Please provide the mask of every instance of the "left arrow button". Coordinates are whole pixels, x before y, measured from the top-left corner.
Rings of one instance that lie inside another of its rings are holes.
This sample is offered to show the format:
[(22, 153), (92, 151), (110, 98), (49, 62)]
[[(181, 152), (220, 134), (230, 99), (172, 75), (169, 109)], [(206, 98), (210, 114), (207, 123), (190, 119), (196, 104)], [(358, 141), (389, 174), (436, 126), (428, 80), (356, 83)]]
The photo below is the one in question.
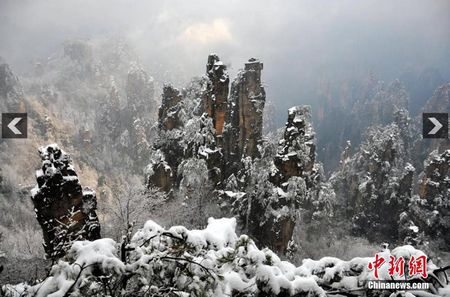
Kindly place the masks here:
[(16, 118), (15, 118), (6, 126), (16, 135), (22, 135), (21, 131), (17, 129), (16, 125), (23, 119), (19, 117)]
[(27, 138), (28, 131), (27, 133), (28, 120), (27, 113), (2, 113), (1, 124), (2, 138)]

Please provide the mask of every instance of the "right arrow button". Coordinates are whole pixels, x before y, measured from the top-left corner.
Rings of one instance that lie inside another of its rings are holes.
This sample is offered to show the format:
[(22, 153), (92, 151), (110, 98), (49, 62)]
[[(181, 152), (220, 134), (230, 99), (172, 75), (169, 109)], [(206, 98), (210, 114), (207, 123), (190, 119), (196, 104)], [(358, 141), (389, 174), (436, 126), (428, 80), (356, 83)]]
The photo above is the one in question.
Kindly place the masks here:
[(433, 138), (448, 139), (448, 113), (423, 113), (423, 132), (422, 134), (423, 138)]
[(431, 135), (434, 135), (444, 126), (434, 117), (430, 117), (429, 120), (435, 125), (433, 129), (427, 134)]

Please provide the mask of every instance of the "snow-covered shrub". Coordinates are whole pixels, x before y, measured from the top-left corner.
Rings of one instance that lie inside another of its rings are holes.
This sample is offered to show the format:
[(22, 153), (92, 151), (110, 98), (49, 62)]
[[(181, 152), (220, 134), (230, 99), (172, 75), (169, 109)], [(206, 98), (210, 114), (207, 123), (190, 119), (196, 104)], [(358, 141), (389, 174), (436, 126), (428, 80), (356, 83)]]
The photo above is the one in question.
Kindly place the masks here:
[[(147, 221), (142, 229), (136, 232), (128, 245), (120, 247), (113, 239), (100, 239), (92, 242), (86, 241), (75, 242), (65, 257), (52, 267), (50, 276), (37, 285), (18, 284), (14, 286), (8, 285), (2, 287), (3, 294), (9, 296), (201, 296), (327, 296), (327, 290), (344, 293), (356, 289), (362, 289), (367, 280), (373, 279), (373, 273), (368, 268), (368, 263), (373, 261), (374, 257), (356, 258), (349, 261), (328, 257), (318, 260), (306, 259), (297, 267), (286, 261), (282, 261), (277, 255), (267, 248), (260, 250), (247, 235), (236, 236), (236, 221), (233, 217), (219, 219), (209, 218), (207, 228), (200, 230), (189, 230), (182, 226), (176, 226), (165, 229), (153, 221)], [(385, 257), (390, 255), (407, 257), (424, 254), (410, 246), (395, 248), (392, 252), (386, 249), (382, 252)], [(390, 279), (383, 268), (380, 273), (380, 279)], [(429, 261), (428, 269), (437, 268)]]

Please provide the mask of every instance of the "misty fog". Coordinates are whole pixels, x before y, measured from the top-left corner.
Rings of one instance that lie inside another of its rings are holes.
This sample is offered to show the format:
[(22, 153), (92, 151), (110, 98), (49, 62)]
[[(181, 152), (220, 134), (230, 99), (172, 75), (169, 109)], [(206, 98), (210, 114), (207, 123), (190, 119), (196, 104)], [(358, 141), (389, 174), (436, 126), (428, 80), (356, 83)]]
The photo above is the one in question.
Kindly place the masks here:
[(318, 83), (322, 79), (338, 82), (373, 73), (380, 79), (388, 81), (400, 76), (404, 71), (420, 71), (429, 67), (437, 69), (446, 81), (450, 76), (450, 1), (341, 1), (331, 3), (327, 1), (214, 1), (108, 1), (60, 1), (56, 0), (34, 1), (21, 1), (1, 0), (0, 5), (0, 55), (18, 74), (27, 72), (33, 60), (46, 57), (57, 51), (66, 39), (79, 39), (94, 42), (110, 38), (123, 39), (135, 49), (143, 64), (158, 82), (170, 81), (181, 87), (193, 76), (204, 73), (205, 56), (216, 51), (229, 66), (230, 75), (234, 76), (240, 66), (251, 56), (263, 60), (265, 69), (263, 78), (266, 85), (268, 100), (276, 104), (278, 125), (282, 125), (285, 117), (285, 110), (292, 105), (313, 102)]

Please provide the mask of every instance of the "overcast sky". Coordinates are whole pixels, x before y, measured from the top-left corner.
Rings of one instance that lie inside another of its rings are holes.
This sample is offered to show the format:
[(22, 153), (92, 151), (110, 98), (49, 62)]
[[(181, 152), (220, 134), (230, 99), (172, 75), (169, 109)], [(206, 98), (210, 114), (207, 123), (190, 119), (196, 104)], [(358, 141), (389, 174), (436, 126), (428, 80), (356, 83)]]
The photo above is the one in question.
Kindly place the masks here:
[(232, 65), (230, 71), (233, 75), (249, 57), (260, 58), (264, 63), (263, 78), (267, 87), (268, 97), (283, 109), (289, 105), (302, 103), (308, 100), (305, 90), (320, 77), (341, 78), (360, 76), (373, 70), (380, 78), (389, 80), (408, 68), (437, 67), (446, 80), (450, 77), (450, 1), (421, 0), (379, 1), (343, 0), (335, 1), (321, 0), (301, 1), (253, 0), (249, 1), (177, 0), (154, 1), (150, 0), (43, 0), (0, 0), (0, 56), (19, 72), (34, 58), (42, 58), (57, 50), (65, 39), (94, 39), (108, 37), (124, 37), (131, 42), (152, 74), (158, 78), (158, 72), (169, 71), (177, 84), (182, 84), (191, 77), (204, 72), (207, 53), (216, 52), (227, 63)]

